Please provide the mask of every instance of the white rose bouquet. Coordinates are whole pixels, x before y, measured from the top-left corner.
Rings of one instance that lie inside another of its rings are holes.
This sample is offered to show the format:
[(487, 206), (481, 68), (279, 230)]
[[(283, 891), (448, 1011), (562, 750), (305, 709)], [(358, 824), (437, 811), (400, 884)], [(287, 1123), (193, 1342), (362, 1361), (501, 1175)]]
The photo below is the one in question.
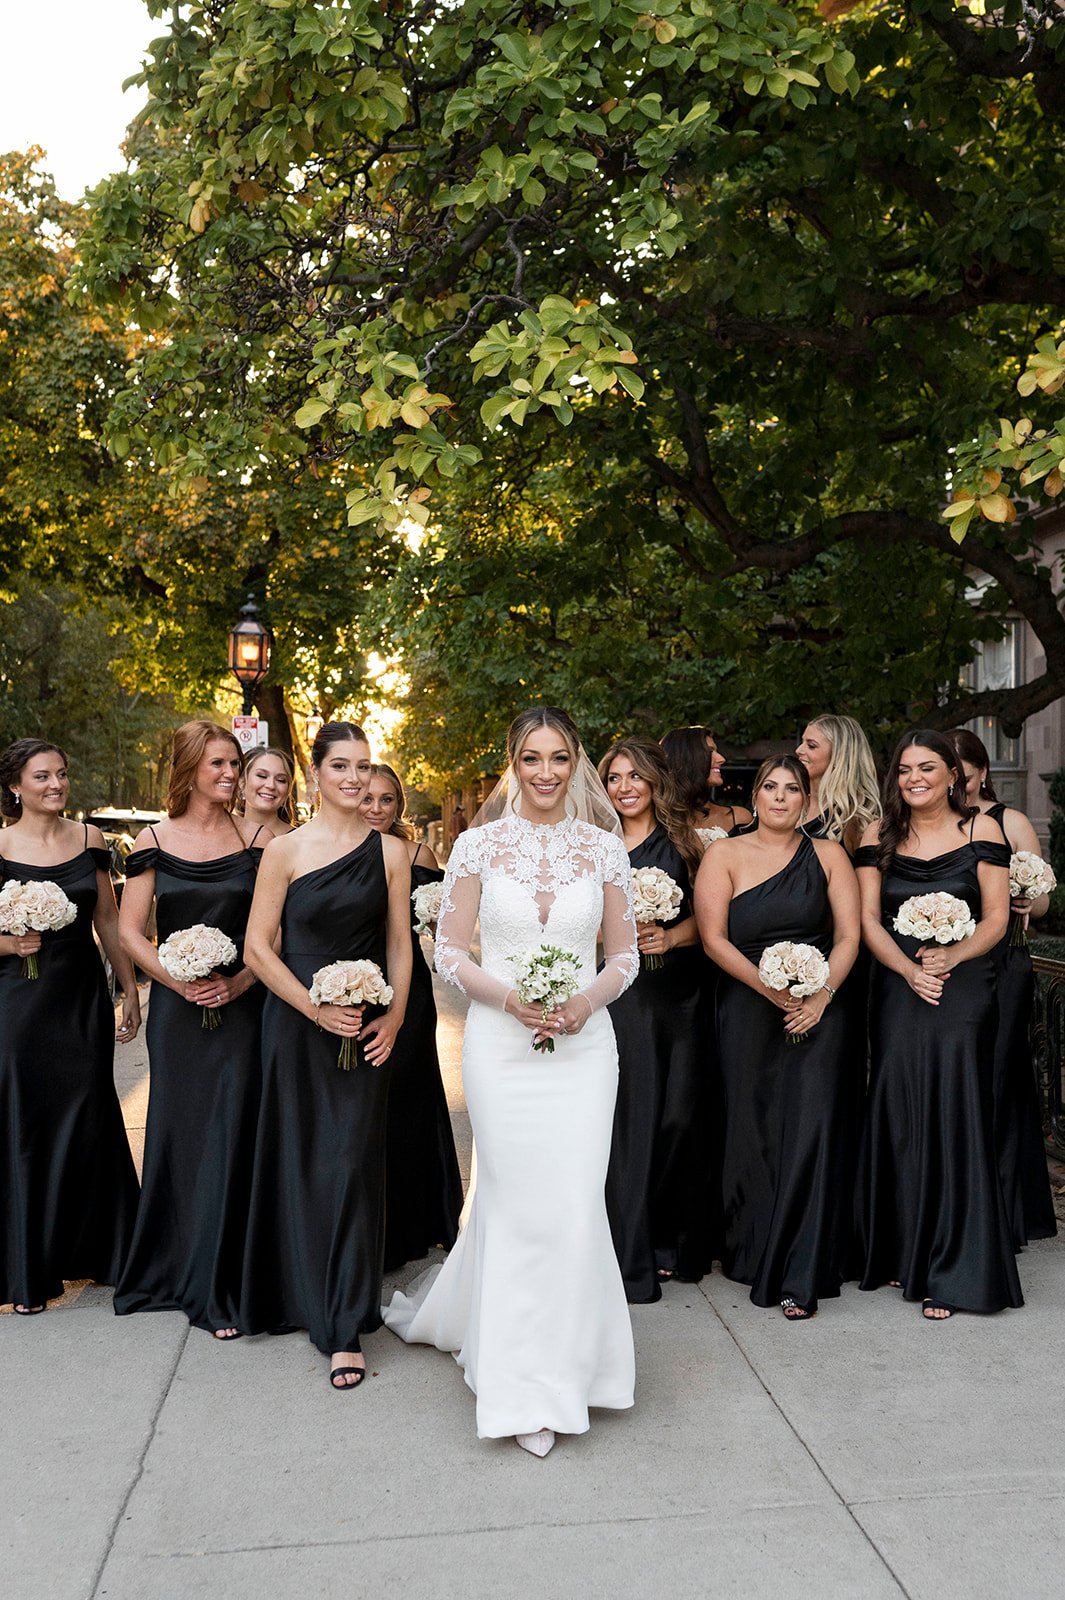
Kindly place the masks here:
[(917, 939), (923, 943), (944, 945), (961, 941), (975, 933), (976, 923), (966, 902), (945, 892), (936, 892), (923, 895), (911, 896), (901, 906), (893, 921), (894, 930), (899, 934)]
[[(633, 911), (636, 922), (643, 926), (673, 921), (678, 916), (683, 897), (681, 888), (669, 874), (655, 866), (632, 869), (631, 884)], [(656, 954), (644, 954), (641, 959), (648, 971), (662, 967), (662, 957)]]
[(696, 831), (699, 837), (707, 847), (712, 843), (722, 839), (727, 839), (729, 836), (728, 830), (718, 826), (715, 826), (708, 829), (697, 829)]
[[(158, 948), (159, 961), (169, 976), (182, 983), (196, 982), (210, 976), (219, 969), (230, 965), (236, 961), (238, 953), (235, 943), (219, 928), (200, 923), (174, 932)], [(219, 1012), (202, 1006), (201, 1026), (206, 1029), (217, 1029), (220, 1024)]]
[[(777, 992), (787, 990), (796, 998), (805, 998), (819, 992), (827, 983), (829, 976), (829, 964), (824, 955), (814, 946), (799, 942), (781, 941), (765, 948), (759, 961), (758, 976), (764, 986)], [(799, 1044), (809, 1035), (788, 1033), (787, 1038), (790, 1043)]]
[[(1011, 900), (1022, 899), (1033, 901), (1045, 893), (1050, 893), (1058, 885), (1052, 866), (1033, 852), (1019, 850), (1011, 855), (1009, 871), (1009, 889)], [(1011, 947), (1025, 947), (1029, 942), (1024, 917), (1011, 912), (1009, 943)]]
[[(516, 971), (515, 987), (519, 1001), (523, 1006), (539, 1004), (545, 1025), (549, 1013), (574, 995), (580, 987), (580, 964), (573, 954), (555, 946), (542, 944), (535, 950), (507, 958)], [(555, 1047), (553, 1037), (544, 1037), (533, 1044), (536, 1051), (553, 1052)]]
[[(372, 1005), (387, 1007), (393, 999), (393, 989), (386, 981), (380, 967), (369, 959), (336, 961), (314, 972), (309, 992), (313, 1005), (361, 1006)], [(343, 1071), (351, 1070), (358, 1063), (358, 1045), (356, 1037), (346, 1036), (341, 1043), (338, 1065)]]
[[(9, 880), (0, 889), (0, 933), (22, 938), (30, 932), (41, 933), (58, 930), (73, 923), (77, 916), (77, 907), (55, 883), (49, 880), (24, 882)], [(39, 978), (39, 968), (36, 954), (22, 958), (21, 975), (31, 979)]]
[(443, 894), (443, 885), (440, 881), (421, 885), (412, 892), (411, 897), (415, 915), (415, 932), (419, 934), (431, 933), (433, 925), (439, 920)]

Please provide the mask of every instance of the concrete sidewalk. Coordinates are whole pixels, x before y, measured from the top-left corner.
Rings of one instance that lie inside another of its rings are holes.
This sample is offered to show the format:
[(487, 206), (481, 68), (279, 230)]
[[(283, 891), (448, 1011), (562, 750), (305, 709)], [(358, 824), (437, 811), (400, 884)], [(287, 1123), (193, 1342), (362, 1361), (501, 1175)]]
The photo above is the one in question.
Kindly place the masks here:
[[(716, 1274), (698, 1286), (668, 1285), (660, 1305), (633, 1308), (638, 1364), (637, 1405), (632, 1413), (596, 1415), (589, 1435), (565, 1439), (543, 1462), (510, 1443), (476, 1440), (472, 1400), (451, 1357), (403, 1345), (385, 1330), (365, 1342), (372, 1379), (350, 1395), (330, 1392), (324, 1361), (301, 1335), (220, 1345), (173, 1313), (114, 1319), (107, 1290), (78, 1285), (42, 1318), (0, 1317), (4, 1401), (0, 1448), (0, 1593), (15, 1600), (296, 1600), (296, 1596), (580, 1600), (666, 1594), (732, 1600), (775, 1596), (1036, 1600), (1062, 1591), (1065, 1466), (1055, 1410), (1065, 1314), (1065, 1245), (1054, 1241), (1025, 1251), (1020, 1264), (1027, 1305), (1022, 1311), (929, 1325), (892, 1290), (863, 1295), (851, 1287), (805, 1326), (751, 1306), (744, 1291)], [(143, 1120), (143, 1046), (129, 1047), (119, 1071), (132, 1137)], [(457, 1109), (458, 1012), (446, 998), (442, 1032), (450, 1094)]]

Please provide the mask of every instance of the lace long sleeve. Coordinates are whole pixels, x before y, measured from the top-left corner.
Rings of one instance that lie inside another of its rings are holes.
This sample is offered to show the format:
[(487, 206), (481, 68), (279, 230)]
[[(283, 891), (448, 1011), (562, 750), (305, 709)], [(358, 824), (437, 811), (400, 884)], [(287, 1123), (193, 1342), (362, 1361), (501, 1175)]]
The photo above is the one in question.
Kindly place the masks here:
[(470, 953), (480, 905), (481, 885), (479, 866), (472, 858), (472, 831), (460, 836), (451, 853), (446, 870), (435, 947), (435, 963), (440, 974), (468, 997), (502, 1011), (512, 987), (486, 973)]
[(628, 858), (620, 841), (609, 837), (603, 876), (603, 910), (602, 933), (604, 965), (591, 984), (581, 991), (595, 1012), (618, 998), (633, 982), (638, 974), (640, 961), (631, 896), (631, 870)]

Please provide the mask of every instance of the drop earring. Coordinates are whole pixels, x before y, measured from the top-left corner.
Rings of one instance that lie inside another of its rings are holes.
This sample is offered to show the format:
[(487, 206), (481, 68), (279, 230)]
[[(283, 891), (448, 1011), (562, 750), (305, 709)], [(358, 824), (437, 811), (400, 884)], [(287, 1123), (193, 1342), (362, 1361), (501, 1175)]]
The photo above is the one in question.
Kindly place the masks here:
[(22, 804), (20, 792), (16, 791), (12, 791), (13, 797), (16, 804), (20, 806)]

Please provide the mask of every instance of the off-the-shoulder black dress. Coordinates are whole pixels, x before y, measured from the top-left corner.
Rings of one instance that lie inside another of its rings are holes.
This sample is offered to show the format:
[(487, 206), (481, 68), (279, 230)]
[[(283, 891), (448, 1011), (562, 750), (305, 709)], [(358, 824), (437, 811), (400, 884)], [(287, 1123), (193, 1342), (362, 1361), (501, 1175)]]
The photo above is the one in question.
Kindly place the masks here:
[[(898, 1280), (907, 1300), (931, 1299), (955, 1309), (989, 1313), (1023, 1304), (999, 1175), (993, 1136), (993, 1075), (997, 1011), (994, 955), (989, 953), (953, 967), (937, 1007), (919, 998), (902, 976), (876, 962), (871, 995), (872, 1066), (868, 1112), (859, 1173), (860, 1287), (871, 1290)], [(894, 931), (892, 923), (903, 903), (912, 896), (942, 891), (964, 900), (977, 920), (981, 917), (980, 862), (1008, 870), (1008, 846), (976, 840), (928, 860), (896, 854), (882, 877), (882, 916), (885, 929), (909, 958), (920, 948), (918, 941)], [(876, 865), (875, 847), (859, 849), (854, 862), (860, 868)]]
[[(239, 1325), (238, 1312), (254, 1144), (260, 1093), (260, 1041), (263, 989), (258, 983), (217, 1012), (220, 1026), (209, 1030), (202, 1027), (202, 1008), (157, 981), (151, 987), (147, 1027), (150, 1079), (141, 1197), (133, 1240), (115, 1292), (115, 1311), (121, 1315), (142, 1311), (181, 1310), (194, 1326), (210, 1330)], [(189, 861), (153, 846), (133, 852), (127, 862), (127, 876), (154, 871), (158, 941), (197, 923), (218, 928), (234, 941), (239, 954), (225, 976), (241, 970), (243, 942), (255, 884), (256, 856), (246, 848), (207, 862)]]
[(39, 1306), (63, 1293), (63, 1278), (115, 1283), (129, 1242), (137, 1203), (137, 1180), (114, 1083), (114, 1015), (91, 925), (97, 897), (97, 871), (110, 868), (107, 851), (88, 847), (58, 866), (40, 867), (0, 858), (0, 881), (53, 881), (77, 907), (77, 918), (69, 927), (43, 934), (36, 981), (22, 976), (19, 957), (0, 957), (0, 1301)]

